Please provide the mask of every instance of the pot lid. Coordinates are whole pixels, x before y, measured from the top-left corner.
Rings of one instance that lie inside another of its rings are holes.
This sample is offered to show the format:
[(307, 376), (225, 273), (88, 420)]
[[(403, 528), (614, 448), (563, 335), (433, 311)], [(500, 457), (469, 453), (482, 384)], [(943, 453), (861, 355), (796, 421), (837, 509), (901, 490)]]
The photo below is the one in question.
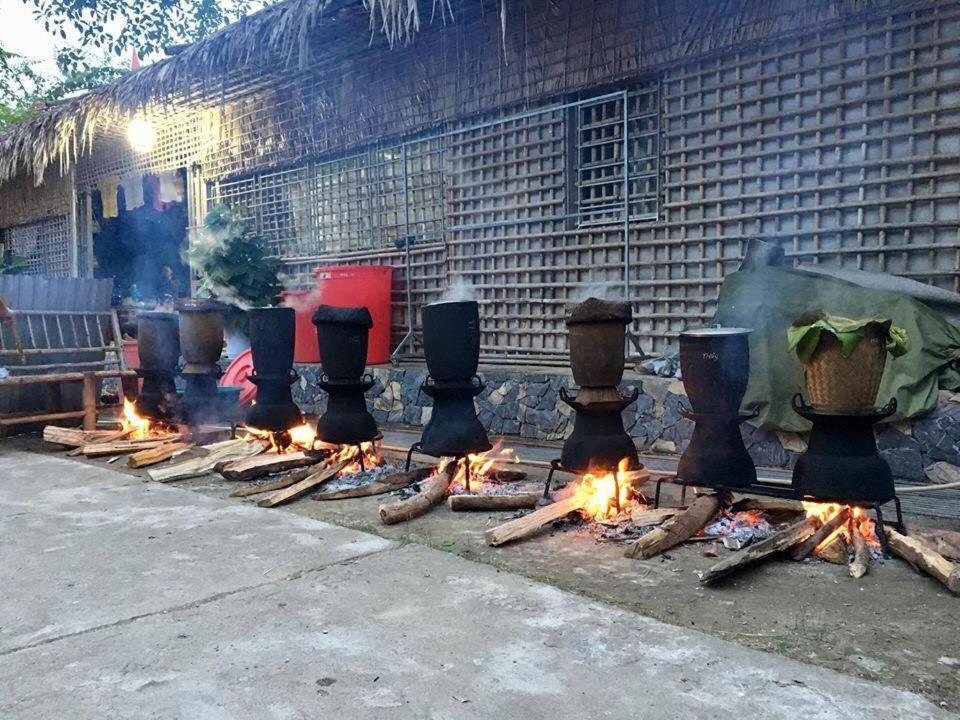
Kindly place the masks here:
[(570, 306), (570, 313), (566, 321), (567, 325), (586, 323), (615, 322), (629, 323), (632, 319), (632, 310), (630, 304), (624, 301), (609, 301), (591, 297), (585, 301), (575, 305)]
[(228, 306), (216, 300), (208, 298), (186, 298), (177, 302), (176, 309), (180, 312), (208, 312), (212, 311), (225, 312)]
[(680, 337), (690, 337), (705, 338), (744, 335), (751, 333), (752, 329), (748, 328), (730, 327), (706, 327), (702, 328), (695, 328), (681, 331)]
[(248, 379), (253, 375), (254, 367), (251, 349), (246, 349), (236, 357), (221, 377), (219, 386), (234, 386), (240, 388), (239, 402), (242, 407), (252, 404), (257, 394), (257, 387)]
[(312, 316), (312, 320), (313, 324), (334, 323), (353, 324), (368, 328), (373, 326), (371, 315), (366, 307), (339, 307), (328, 305), (319, 305)]

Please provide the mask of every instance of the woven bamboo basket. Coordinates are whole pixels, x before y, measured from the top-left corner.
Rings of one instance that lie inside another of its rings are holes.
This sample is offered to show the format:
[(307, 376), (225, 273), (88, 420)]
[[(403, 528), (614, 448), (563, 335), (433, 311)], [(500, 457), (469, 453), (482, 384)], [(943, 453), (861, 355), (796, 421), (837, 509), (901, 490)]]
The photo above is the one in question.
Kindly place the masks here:
[(881, 330), (868, 327), (864, 338), (858, 343), (849, 357), (843, 357), (839, 340), (830, 333), (824, 331), (810, 361), (804, 364), (804, 373), (811, 404), (819, 411), (838, 414), (864, 412), (875, 408), (877, 396), (887, 357), (886, 341)]

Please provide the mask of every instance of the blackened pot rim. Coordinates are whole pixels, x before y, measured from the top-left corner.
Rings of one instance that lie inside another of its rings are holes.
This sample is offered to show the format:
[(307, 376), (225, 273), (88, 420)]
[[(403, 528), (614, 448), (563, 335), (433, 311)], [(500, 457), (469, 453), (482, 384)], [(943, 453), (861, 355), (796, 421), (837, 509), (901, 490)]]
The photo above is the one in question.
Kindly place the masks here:
[(698, 328), (681, 331), (680, 337), (703, 338), (741, 336), (749, 334), (753, 332), (752, 328), (730, 327), (706, 327), (702, 328)]

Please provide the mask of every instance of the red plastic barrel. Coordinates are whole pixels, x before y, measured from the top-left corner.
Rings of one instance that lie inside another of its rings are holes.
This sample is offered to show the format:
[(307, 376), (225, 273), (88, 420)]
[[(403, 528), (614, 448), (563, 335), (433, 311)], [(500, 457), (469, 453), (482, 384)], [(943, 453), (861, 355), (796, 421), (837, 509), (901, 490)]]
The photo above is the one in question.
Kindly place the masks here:
[(373, 321), (368, 344), (367, 365), (381, 364), (389, 361), (391, 349), (391, 290), (393, 266), (322, 266), (314, 270), (319, 290), (286, 291), (281, 294), (285, 305), (296, 311), (296, 328), (294, 358), (296, 363), (319, 363), (320, 359), (315, 327), (312, 323), (312, 315), (320, 303), (340, 307), (367, 307)]
[(257, 388), (249, 379), (254, 369), (251, 350), (247, 349), (238, 355), (224, 373), (219, 382), (219, 386), (231, 386), (240, 387), (239, 402), (242, 407), (248, 406), (255, 400)]
[(369, 336), (367, 359), (367, 366), (389, 362), (391, 350), (391, 290), (393, 266), (322, 266), (314, 270), (320, 289), (320, 303), (340, 307), (366, 307), (370, 313), (373, 323)]

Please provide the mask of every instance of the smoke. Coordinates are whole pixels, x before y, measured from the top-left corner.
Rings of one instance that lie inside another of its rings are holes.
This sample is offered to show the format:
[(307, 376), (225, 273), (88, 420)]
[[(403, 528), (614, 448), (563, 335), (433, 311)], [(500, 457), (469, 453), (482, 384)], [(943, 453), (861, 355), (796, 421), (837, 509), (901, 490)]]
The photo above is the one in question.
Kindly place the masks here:
[(569, 294), (568, 301), (571, 303), (581, 303), (590, 298), (594, 298), (607, 301), (620, 301), (624, 300), (623, 287), (619, 281), (614, 281), (610, 282), (599, 282), (579, 285)]
[(316, 306), (321, 304), (322, 294), (322, 289), (314, 289), (309, 291), (303, 290), (292, 290), (287, 292), (283, 297), (282, 303), (284, 307), (292, 308), (298, 313), (312, 313)]
[[(189, 266), (196, 267), (198, 262), (200, 267), (206, 266), (208, 260), (219, 254), (226, 254), (228, 243), (242, 233), (243, 224), (227, 215), (227, 221), (219, 223), (206, 223), (191, 234), (189, 246), (181, 253), (183, 261)], [(214, 280), (206, 273), (201, 273), (201, 288), (205, 294), (225, 304), (233, 306), (243, 311), (248, 311), (254, 306), (237, 294), (236, 290)]]
[(456, 276), (448, 286), (439, 300), (435, 301), (436, 303), (453, 302), (467, 302), (476, 300), (476, 290), (470, 283), (461, 276)]

